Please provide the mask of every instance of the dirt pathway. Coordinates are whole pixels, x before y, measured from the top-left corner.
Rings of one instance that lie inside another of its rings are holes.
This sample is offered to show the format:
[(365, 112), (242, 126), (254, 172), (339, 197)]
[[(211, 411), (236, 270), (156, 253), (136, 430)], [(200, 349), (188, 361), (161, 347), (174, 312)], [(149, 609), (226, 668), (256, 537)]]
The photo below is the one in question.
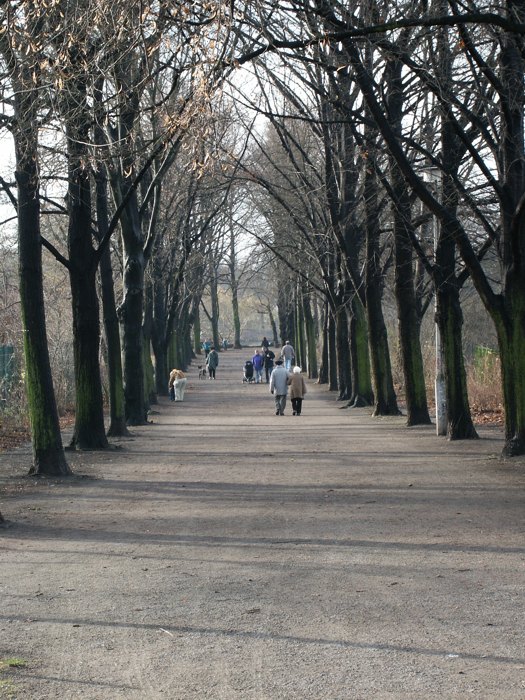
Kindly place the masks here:
[(372, 419), (365, 410), (342, 410), (326, 388), (310, 385), (301, 417), (276, 417), (267, 385), (242, 384), (242, 363), (252, 352), (222, 352), (216, 381), (197, 379), (197, 367), (191, 369), (185, 403), (161, 402), (152, 416), (154, 424), (137, 430), (117, 451), (69, 455), (76, 478), (60, 481), (22, 479), (29, 461), (26, 448), (0, 455), (0, 509), (13, 526), (0, 531), (0, 698), (52, 699), (317, 700), (464, 698), (525, 699), (525, 460), (500, 461), (501, 433), (485, 430), (481, 441), (454, 444), (435, 437), (432, 428), (405, 429), (402, 419)]

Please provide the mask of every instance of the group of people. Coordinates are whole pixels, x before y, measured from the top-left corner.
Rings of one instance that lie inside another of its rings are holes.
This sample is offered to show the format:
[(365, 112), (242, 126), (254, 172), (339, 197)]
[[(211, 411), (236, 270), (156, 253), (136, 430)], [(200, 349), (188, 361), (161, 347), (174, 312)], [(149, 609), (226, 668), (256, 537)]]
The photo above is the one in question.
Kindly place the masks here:
[(270, 376), (274, 366), (275, 354), (267, 347), (263, 347), (260, 351), (257, 349), (251, 361), (253, 366), (255, 383), (263, 383), (263, 370), (265, 373), (266, 383), (270, 382)]
[[(279, 358), (275, 359), (275, 354), (270, 348), (270, 344), (265, 336), (261, 344), (261, 350), (257, 349), (252, 359), (256, 383), (263, 383), (263, 370), (271, 393), (275, 400), (275, 415), (284, 415), (289, 389), (293, 415), (301, 416), (303, 398), (307, 391), (306, 384), (302, 375), (300, 366), (294, 366), (292, 371), (292, 363), (295, 358), (295, 352), (288, 339), (284, 344)], [(187, 382), (187, 377), (181, 369), (173, 369), (170, 374), (168, 384), (170, 401), (183, 401)], [(210, 379), (216, 379), (216, 369), (219, 364), (219, 356), (215, 348), (210, 343), (209, 347), (205, 347), (207, 372)]]
[(262, 383), (263, 369), (265, 372), (266, 382), (270, 384), (270, 392), (275, 396), (275, 415), (284, 415), (289, 389), (293, 415), (301, 416), (303, 398), (307, 390), (300, 366), (294, 366), (292, 372), (292, 363), (295, 358), (295, 350), (288, 339), (283, 346), (279, 359), (275, 360), (275, 354), (270, 348), (268, 340), (265, 336), (261, 343), (261, 350), (256, 350), (252, 360), (256, 383)]
[[(183, 401), (187, 382), (187, 378), (184, 372), (179, 369), (172, 369), (169, 376), (168, 386), (170, 401)], [(206, 355), (206, 363), (207, 373), (210, 379), (216, 379), (216, 369), (219, 363), (219, 355), (212, 344), (207, 348), (205, 349)]]
[[(263, 370), (265, 373), (266, 384), (270, 382), (270, 377), (274, 368), (274, 362), (276, 366), (280, 362), (275, 360), (275, 354), (270, 348), (270, 344), (266, 337), (263, 337), (261, 344), (261, 350), (257, 349), (251, 361), (253, 366), (255, 377), (255, 383), (261, 383), (263, 380)], [(286, 370), (291, 372), (292, 363), (295, 358), (295, 352), (289, 340), (287, 340), (281, 350), (280, 358), (282, 361)]]

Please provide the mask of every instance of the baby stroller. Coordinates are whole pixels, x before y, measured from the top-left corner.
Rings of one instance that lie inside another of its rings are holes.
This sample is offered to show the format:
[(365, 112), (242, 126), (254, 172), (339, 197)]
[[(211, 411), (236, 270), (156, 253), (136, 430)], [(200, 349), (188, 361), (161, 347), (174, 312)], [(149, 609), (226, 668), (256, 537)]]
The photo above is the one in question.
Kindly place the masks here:
[(251, 360), (247, 360), (244, 364), (243, 369), (244, 370), (243, 383), (252, 383), (255, 381), (253, 364)]

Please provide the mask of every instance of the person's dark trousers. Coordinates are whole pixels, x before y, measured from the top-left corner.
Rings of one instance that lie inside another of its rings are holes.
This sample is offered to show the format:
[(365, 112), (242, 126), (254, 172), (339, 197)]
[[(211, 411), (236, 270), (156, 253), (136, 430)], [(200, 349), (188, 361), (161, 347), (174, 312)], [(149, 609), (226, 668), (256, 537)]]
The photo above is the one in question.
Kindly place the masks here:
[(303, 398), (292, 398), (291, 400), (293, 412), (297, 415), (301, 415), (302, 405)]
[(212, 378), (215, 379), (215, 368), (209, 367), (208, 368), (209, 378), (212, 379)]
[(269, 367), (265, 367), (265, 371), (266, 383), (269, 383), (271, 374), (273, 369), (273, 366)]

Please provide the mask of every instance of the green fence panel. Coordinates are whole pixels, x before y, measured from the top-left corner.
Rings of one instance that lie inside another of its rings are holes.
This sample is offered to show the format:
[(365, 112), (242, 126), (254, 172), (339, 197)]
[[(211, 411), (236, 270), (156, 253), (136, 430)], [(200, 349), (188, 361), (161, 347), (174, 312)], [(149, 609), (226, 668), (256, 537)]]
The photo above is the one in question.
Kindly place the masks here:
[(2, 345), (0, 348), (0, 381), (3, 381), (12, 379), (15, 371), (15, 356), (14, 347), (9, 345)]

